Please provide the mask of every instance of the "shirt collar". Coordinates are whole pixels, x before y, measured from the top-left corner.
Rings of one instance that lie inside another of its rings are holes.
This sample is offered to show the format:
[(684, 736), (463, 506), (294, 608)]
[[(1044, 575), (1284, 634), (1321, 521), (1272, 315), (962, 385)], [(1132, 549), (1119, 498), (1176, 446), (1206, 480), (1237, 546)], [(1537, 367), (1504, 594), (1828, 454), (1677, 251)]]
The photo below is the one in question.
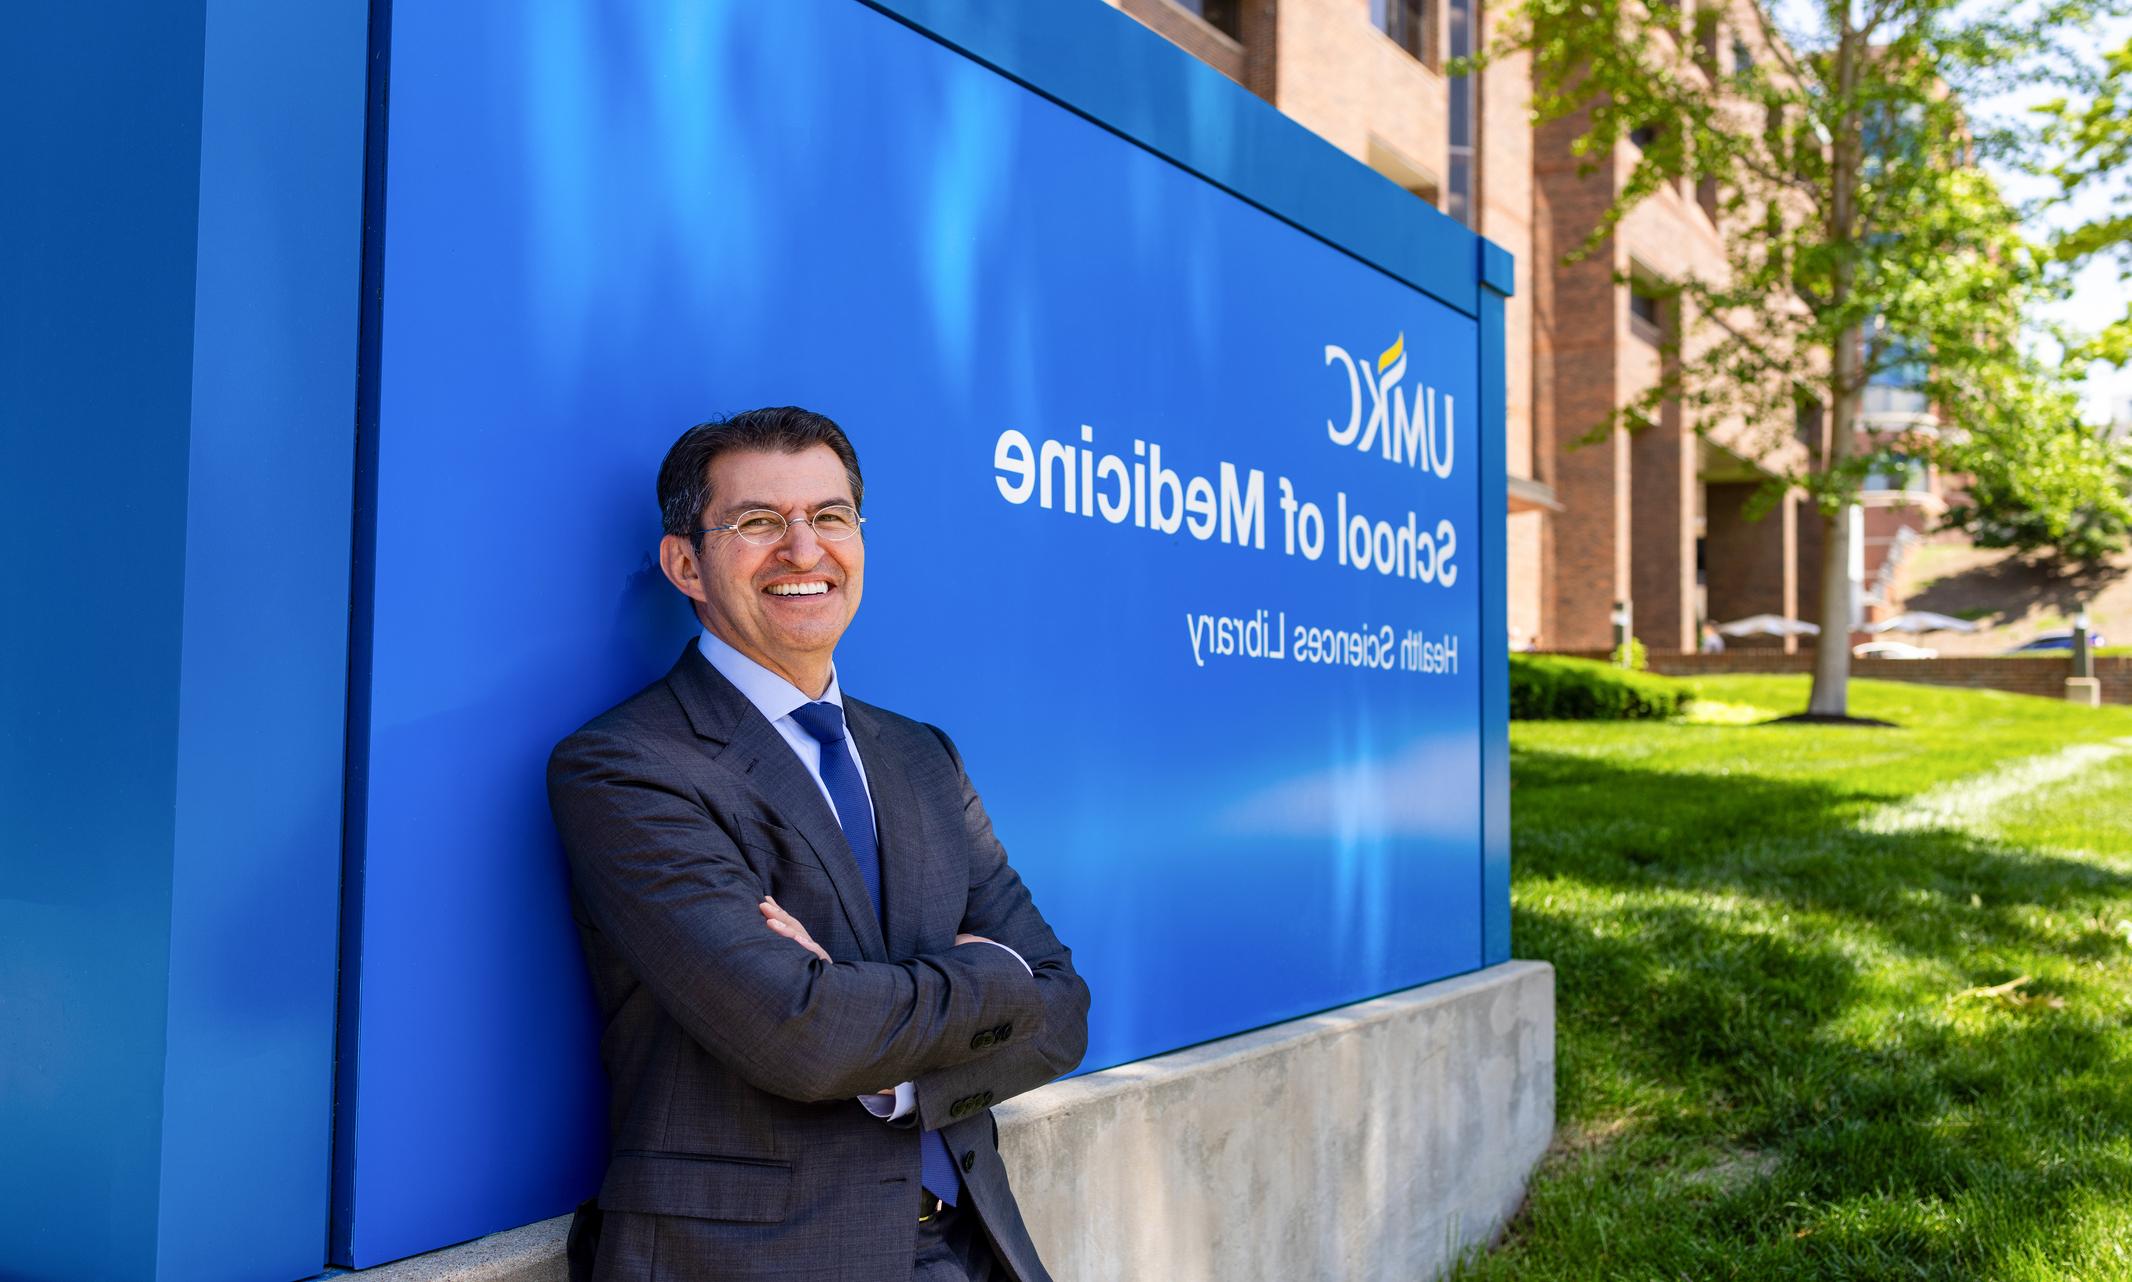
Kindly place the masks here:
[[(705, 659), (730, 682), (772, 723), (788, 716), (796, 709), (814, 700), (787, 680), (740, 652), (708, 629), (700, 633), (698, 648)], [(829, 682), (820, 700), (843, 707), (836, 671), (833, 665)]]

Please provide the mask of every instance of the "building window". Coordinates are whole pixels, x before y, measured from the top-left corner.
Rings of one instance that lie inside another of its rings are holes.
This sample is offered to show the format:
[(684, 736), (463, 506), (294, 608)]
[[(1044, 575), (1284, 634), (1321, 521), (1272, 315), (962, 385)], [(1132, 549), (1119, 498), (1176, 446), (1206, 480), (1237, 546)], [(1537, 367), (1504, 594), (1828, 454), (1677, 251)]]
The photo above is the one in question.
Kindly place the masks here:
[(1425, 0), (1371, 0), (1373, 19), (1378, 28), (1415, 58), (1425, 62), (1429, 60), (1428, 18)]
[[(1445, 212), (1470, 228), (1478, 228), (1475, 192), (1476, 79), (1471, 76), (1457, 76), (1449, 81), (1448, 142), (1449, 172)], [(1450, 0), (1447, 11), (1449, 55), (1454, 59), (1472, 55), (1474, 0)]]
[[(1883, 346), (1878, 356), (1879, 368), (1870, 374), (1862, 394), (1860, 412), (1867, 415), (1893, 415), (1922, 416), (1930, 413), (1930, 402), (1924, 389), (1928, 376), (1926, 364), (1912, 345), (1891, 337), (1882, 340)], [(1875, 330), (1883, 330), (1884, 324), (1876, 321)]]
[(1755, 64), (1751, 49), (1744, 41), (1735, 38), (1732, 43), (1733, 69), (1735, 74), (1743, 76), (1749, 73)]
[(1240, 38), (1239, 0), (1170, 0), (1175, 4), (1199, 17), (1210, 25), (1233, 38)]
[(1663, 300), (1655, 294), (1648, 292), (1642, 286), (1632, 285), (1630, 291), (1630, 329), (1635, 336), (1653, 344), (1661, 343), (1663, 335)]
[(1907, 493), (1920, 494), (1929, 492), (1927, 464), (1922, 460), (1891, 452), (1874, 459), (1862, 487), (1865, 493)]
[(1862, 389), (1860, 412), (1867, 415), (1922, 416), (1930, 413), (1930, 402), (1925, 392), (1917, 387), (1892, 384), (1875, 381)]

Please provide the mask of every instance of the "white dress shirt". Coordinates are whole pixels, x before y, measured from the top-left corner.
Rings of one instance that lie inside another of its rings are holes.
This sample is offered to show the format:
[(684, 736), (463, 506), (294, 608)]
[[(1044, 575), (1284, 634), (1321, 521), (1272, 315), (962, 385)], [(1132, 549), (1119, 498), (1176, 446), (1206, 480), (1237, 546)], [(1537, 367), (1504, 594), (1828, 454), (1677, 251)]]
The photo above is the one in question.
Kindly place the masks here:
[[(820, 788), (834, 814), (837, 808), (821, 772), (821, 744), (791, 714), (810, 702), (830, 702), (843, 709), (841, 692), (833, 665), (826, 689), (818, 701), (730, 645), (706, 628), (700, 634), (698, 648), (703, 657), (753, 704), (783, 737)], [(895, 1085), (893, 1102), (883, 1095), (857, 1097), (868, 1112), (885, 1120), (900, 1120), (916, 1110), (914, 1084), (904, 1081)], [(846, 745), (859, 774), (870, 806), (872, 797), (855, 735), (847, 735)], [(1014, 948), (986, 940), (1004, 949), (1029, 969), (1027, 962)]]
[[(810, 702), (830, 702), (843, 711), (841, 691), (833, 665), (827, 688), (818, 700), (803, 692), (783, 677), (758, 664), (707, 629), (700, 634), (698, 648), (706, 660), (753, 704), (785, 739), (816, 782), (835, 814), (835, 802), (821, 774), (821, 745), (791, 714)], [(859, 772), (869, 803), (872, 796), (856, 737), (847, 735), (847, 748)]]

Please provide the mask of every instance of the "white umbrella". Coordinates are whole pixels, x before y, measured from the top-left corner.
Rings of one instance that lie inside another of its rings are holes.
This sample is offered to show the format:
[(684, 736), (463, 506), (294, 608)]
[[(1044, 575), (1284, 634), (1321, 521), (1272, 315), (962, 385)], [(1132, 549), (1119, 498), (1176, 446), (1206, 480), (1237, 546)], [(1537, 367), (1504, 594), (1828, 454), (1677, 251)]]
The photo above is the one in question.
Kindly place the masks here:
[(1758, 614), (1719, 625), (1719, 632), (1728, 636), (1817, 636), (1821, 629), (1816, 624), (1773, 614)]
[(1903, 614), (1865, 626), (1863, 631), (1872, 634), (1888, 632), (1921, 633), (1935, 631), (1949, 631), (1967, 633), (1976, 632), (1979, 626), (1976, 622), (1931, 612), (1908, 612)]

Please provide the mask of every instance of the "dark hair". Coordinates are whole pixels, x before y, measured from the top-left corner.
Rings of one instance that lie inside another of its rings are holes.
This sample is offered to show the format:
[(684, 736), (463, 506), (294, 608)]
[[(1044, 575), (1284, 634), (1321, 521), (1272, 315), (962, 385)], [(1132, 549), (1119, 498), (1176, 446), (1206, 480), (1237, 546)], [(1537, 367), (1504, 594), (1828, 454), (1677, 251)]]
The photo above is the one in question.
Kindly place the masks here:
[(694, 541), (710, 497), (708, 467), (718, 455), (743, 450), (796, 454), (826, 444), (844, 464), (855, 504), (863, 501), (863, 484), (857, 455), (842, 429), (828, 417), (802, 408), (789, 406), (752, 409), (699, 424), (686, 430), (668, 451), (658, 473), (657, 494), (664, 532)]

